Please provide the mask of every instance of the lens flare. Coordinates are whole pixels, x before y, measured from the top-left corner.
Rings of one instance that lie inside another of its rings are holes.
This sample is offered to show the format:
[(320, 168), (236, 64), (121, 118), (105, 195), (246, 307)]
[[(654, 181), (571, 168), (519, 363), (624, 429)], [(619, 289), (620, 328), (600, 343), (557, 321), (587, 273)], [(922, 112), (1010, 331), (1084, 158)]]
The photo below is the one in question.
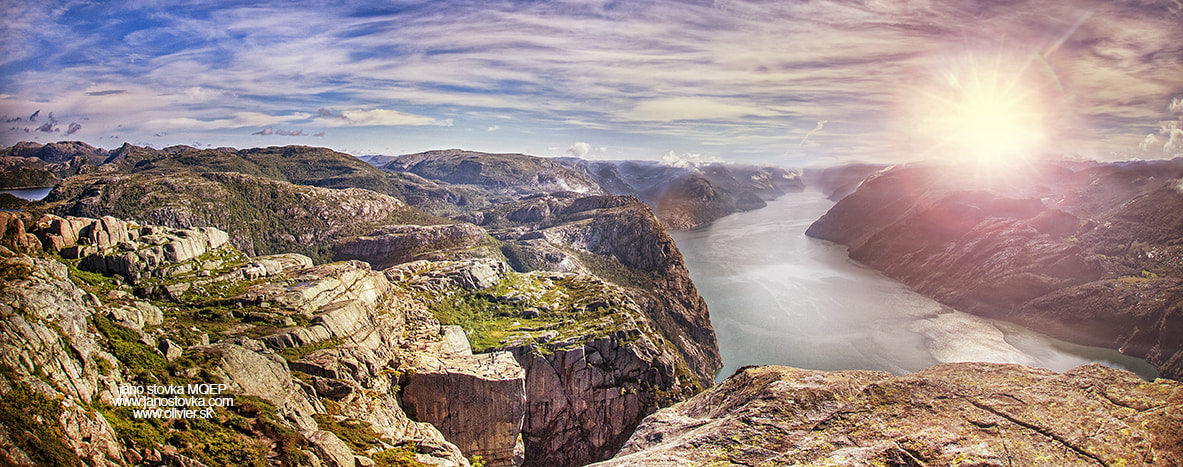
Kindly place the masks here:
[(911, 150), (917, 157), (971, 164), (981, 171), (995, 172), (1022, 161), (1039, 157), (1051, 146), (1054, 115), (1050, 108), (1048, 96), (1056, 93), (1058, 82), (1045, 66), (1031, 66), (1043, 63), (1037, 55), (1024, 57), (996, 53), (985, 59), (979, 54), (963, 54), (946, 60), (933, 68), (933, 72), (913, 85), (907, 95), (903, 121)]

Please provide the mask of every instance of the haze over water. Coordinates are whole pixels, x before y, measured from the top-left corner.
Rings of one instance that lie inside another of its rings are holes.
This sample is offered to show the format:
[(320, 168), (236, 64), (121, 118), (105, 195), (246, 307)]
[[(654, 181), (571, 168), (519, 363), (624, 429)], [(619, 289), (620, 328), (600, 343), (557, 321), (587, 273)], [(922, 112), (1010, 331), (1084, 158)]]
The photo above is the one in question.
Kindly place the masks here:
[(1133, 371), (1148, 379), (1158, 372), (1144, 361), (1107, 349), (1069, 344), (1009, 323), (994, 321), (959, 312), (916, 293), (900, 283), (847, 258), (845, 246), (806, 237), (803, 232), (834, 203), (813, 190), (785, 195), (762, 209), (727, 216), (704, 229), (673, 234), (699, 292), (707, 302), (725, 366), (716, 379), (723, 380), (741, 366), (773, 364), (820, 370), (880, 370), (903, 375), (935, 364), (958, 361), (979, 361), (1017, 363), (1062, 371), (1093, 361)]

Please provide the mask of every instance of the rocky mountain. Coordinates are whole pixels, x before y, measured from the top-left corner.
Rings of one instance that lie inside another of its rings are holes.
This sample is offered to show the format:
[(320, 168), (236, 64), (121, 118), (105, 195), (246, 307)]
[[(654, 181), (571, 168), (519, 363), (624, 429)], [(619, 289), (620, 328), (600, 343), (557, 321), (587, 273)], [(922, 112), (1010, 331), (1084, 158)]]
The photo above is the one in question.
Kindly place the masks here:
[(1033, 465), (1181, 465), (1183, 456), (1183, 383), (1167, 380), (1146, 382), (1131, 373), (1092, 364), (1062, 374), (1014, 365), (959, 363), (936, 366), (905, 376), (865, 371), (822, 372), (781, 367), (746, 367), (712, 389), (648, 417), (617, 456), (596, 466), (773, 465), (965, 465), (988, 466)]
[(802, 191), (805, 186), (799, 173), (771, 166), (754, 166), (717, 163), (676, 167), (655, 162), (637, 161), (590, 161), (564, 157), (563, 162), (586, 173), (613, 194), (636, 195), (650, 206), (666, 228), (684, 230), (704, 226), (717, 219), (732, 213), (762, 208), (768, 201), (789, 192)]
[[(100, 318), (110, 298), (138, 309), (156, 306), (162, 319), (126, 314), (107, 318), (139, 335), (146, 353), (198, 355), (202, 367), (186, 360), (167, 368), (170, 379), (212, 375), (236, 388), (237, 397), (263, 397), (269, 419), (231, 410), (224, 422), (246, 418), (249, 426), (235, 433), (209, 432), (230, 445), (260, 438), (257, 455), (293, 466), (305, 458), (350, 465), (350, 455), (382, 462), (407, 458), (444, 465), (465, 464), (476, 456), (492, 465), (581, 465), (614, 455), (644, 415), (701, 391), (721, 364), (704, 302), (694, 289), (676, 247), (647, 207), (635, 199), (528, 190), (571, 186), (540, 179), (508, 188), (495, 178), (521, 168), (487, 159), (489, 179), (468, 186), (432, 181), (409, 172), (378, 172), (386, 180), (410, 179), (476, 194), (488, 201), (489, 220), (506, 213), (496, 224), (460, 223), (427, 215), (391, 196), (361, 188), (324, 188), (342, 179), (347, 186), (369, 176), (330, 153), (320, 162), (305, 148), (245, 150), (150, 149), (126, 145), (110, 155), (98, 173), (73, 176), (59, 183), (48, 199), (8, 219), (12, 257), (42, 258), (82, 271), (69, 281), (100, 300), (75, 314), (92, 317), (89, 333), (107, 336)], [(114, 427), (117, 446), (102, 456), (113, 463), (198, 462), (221, 466), (228, 459), (201, 455), (201, 443), (172, 441), (190, 422), (154, 424), (150, 442), (128, 433), (145, 431), (131, 414), (99, 412)], [(116, 357), (111, 362), (124, 382), (160, 373)], [(564, 268), (548, 261), (555, 253), (591, 267)], [(124, 342), (97, 337), (97, 346), (113, 356)], [(265, 368), (273, 378), (250, 382), (251, 367)], [(531, 210), (540, 201), (555, 208), (542, 214)], [(93, 407), (95, 397), (79, 398), (79, 407)], [(433, 423), (434, 436), (411, 420)], [(79, 440), (67, 434), (59, 437), (76, 449)], [(586, 177), (557, 165), (561, 176)], [(283, 395), (294, 391), (310, 395), (297, 401)]]
[(177, 171), (161, 173), (153, 172), (126, 173), (110, 172), (71, 177), (60, 183), (36, 209), (64, 216), (98, 217), (107, 215), (175, 228), (214, 227), (230, 232), (234, 244), (249, 255), (297, 252), (323, 262), (334, 258), (334, 244), (392, 225), (451, 223), (447, 220), (426, 215), (395, 198), (375, 192), (357, 188), (333, 189), (294, 184), (242, 173)]
[[(249, 258), (232, 247), (229, 234), (213, 228), (177, 229), (131, 223), (107, 216), (102, 219), (5, 214), (0, 290), (4, 310), (0, 324), (0, 398), (7, 400), (0, 421), (12, 440), (0, 454), (18, 465), (27, 460), (55, 465), (77, 465), (74, 455), (92, 465), (156, 464), (210, 465), (305, 464), (316, 458), (323, 465), (466, 465), (476, 457), (491, 465), (580, 465), (612, 456), (646, 414), (701, 391), (700, 378), (628, 290), (587, 274), (547, 272), (517, 273), (497, 260), (412, 261), (379, 272), (356, 260), (315, 266), (306, 255), (286, 254)], [(200, 416), (141, 417), (125, 398), (129, 388), (185, 388), (202, 384), (225, 384), (220, 406)], [(56, 421), (31, 436), (23, 428), (30, 417)], [(11, 405), (19, 397), (40, 403), (33, 406)], [(441, 326), (440, 319), (465, 326)]]
[[(571, 169), (553, 160), (521, 154), (493, 154), (452, 149), (399, 156), (384, 166), (384, 170), (404, 174), (412, 174), (407, 183), (429, 186), (433, 183), (420, 180), (436, 181), (435, 186), (456, 187), (460, 189), (459, 194), (451, 204), (462, 207), (461, 211), (468, 211), (508, 202), (537, 193), (568, 191), (584, 194), (606, 194), (596, 182), (586, 175)], [(412, 186), (404, 189), (413, 193), (423, 189)], [(423, 196), (408, 196), (408, 201), (419, 199)]]
[(935, 165), (900, 166), (871, 177), (811, 226), (806, 234), (850, 246), (850, 257), (884, 272), (924, 294), (963, 311), (1012, 321), (1069, 341), (1112, 348), (1149, 360), (1168, 378), (1183, 377), (1183, 300), (1179, 293), (1183, 248), (1183, 159), (1073, 167), (1049, 163), (997, 173), (988, 181), (959, 168)]
[(62, 142), (43, 145), (30, 142), (21, 142), (9, 148), (0, 150), (0, 189), (13, 189), (54, 186), (62, 179), (75, 175), (95, 172), (98, 166), (108, 158), (107, 151), (79, 142)]

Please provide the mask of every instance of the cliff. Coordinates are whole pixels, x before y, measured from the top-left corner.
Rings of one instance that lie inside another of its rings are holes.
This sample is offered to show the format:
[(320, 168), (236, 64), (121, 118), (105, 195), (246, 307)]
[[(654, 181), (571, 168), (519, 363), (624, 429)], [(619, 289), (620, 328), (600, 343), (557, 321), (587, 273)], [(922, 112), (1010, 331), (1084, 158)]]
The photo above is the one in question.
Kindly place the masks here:
[[(177, 229), (126, 222), (109, 216), (99, 219), (45, 215), (38, 219), (19, 213), (5, 215), (3, 304), (9, 309), (1, 334), (8, 395), (65, 401), (65, 412), (54, 410), (45, 445), (21, 437), (6, 452), (12, 462), (49, 455), (103, 465), (182, 463), (186, 465), (250, 465), (265, 458), (296, 466), (314, 458), (324, 465), (362, 465), (375, 460), (466, 466), (470, 457), (492, 465), (580, 465), (612, 456), (646, 414), (701, 391), (700, 378), (627, 290), (589, 275), (537, 272), (521, 275), (494, 259), (439, 261), (418, 260), (379, 272), (357, 260), (315, 266), (305, 255), (287, 254), (249, 258), (234, 249), (227, 233), (211, 228)], [(188, 387), (202, 384), (222, 385), (225, 403), (204, 418), (141, 418), (124, 398), (123, 387)], [(44, 415), (26, 413), (0, 420), (4, 428), (20, 430), (25, 418)], [(473, 355), (470, 338), (481, 353)]]
[(1176, 184), (1183, 173), (1183, 160), (1100, 165), (1078, 170), (1054, 164), (1038, 165), (982, 181), (956, 168), (927, 165), (899, 166), (870, 178), (807, 229), (807, 235), (848, 245), (851, 258), (880, 270), (928, 296), (962, 311), (1012, 321), (1068, 341), (1114, 348), (1150, 361), (1168, 378), (1183, 377), (1183, 346), (1178, 330), (1183, 328), (1183, 304), (1177, 295), (1183, 239), (1183, 195)]
[(1167, 380), (1144, 382), (1131, 373), (1089, 364), (1062, 374), (1014, 365), (958, 363), (935, 366), (907, 376), (865, 371), (822, 372), (780, 367), (746, 367), (710, 390), (647, 418), (616, 458), (596, 466), (775, 465), (1145, 465), (1168, 466), (1183, 463), (1183, 384)]
[[(6, 217), (8, 236), (0, 253), (0, 307), (0, 348), (6, 413), (0, 419), (8, 438), (3, 454), (8, 462), (20, 465), (26, 460), (48, 465), (190, 465), (254, 465), (267, 459), (290, 466), (318, 460), (320, 465), (350, 466), (363, 462), (403, 460), (441, 465), (468, 465), (460, 451), (431, 425), (410, 421), (397, 402), (397, 373), (408, 357), (399, 350), (439, 340), (435, 333), (407, 333), (408, 327), (439, 329), (438, 322), (364, 263), (350, 262), (314, 267), (307, 257), (288, 255), (248, 259), (227, 243), (227, 234), (213, 229), (189, 230), (137, 225), (111, 218), (97, 219), (44, 217), (35, 221), (20, 214)], [(136, 411), (155, 407), (134, 401), (137, 388), (180, 389), (191, 415), (138, 415)], [(333, 363), (351, 362), (362, 371), (311, 374), (301, 371), (316, 368), (318, 352), (334, 352)], [(77, 261), (40, 251), (75, 251), (84, 257)], [(139, 274), (114, 274), (109, 265), (118, 264)], [(30, 431), (29, 420), (42, 420), (39, 428)], [(425, 344), (418, 357), (434, 352)], [(295, 343), (291, 335), (307, 338)]]

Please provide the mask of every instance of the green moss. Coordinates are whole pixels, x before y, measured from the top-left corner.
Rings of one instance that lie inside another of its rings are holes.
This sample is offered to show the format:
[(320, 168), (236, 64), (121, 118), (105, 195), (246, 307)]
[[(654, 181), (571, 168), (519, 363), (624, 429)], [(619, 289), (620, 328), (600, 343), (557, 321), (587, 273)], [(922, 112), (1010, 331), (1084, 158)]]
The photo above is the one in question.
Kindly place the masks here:
[(416, 461), (415, 455), (418, 451), (417, 445), (412, 443), (381, 451), (370, 457), (375, 461), (375, 467), (417, 467), (430, 465)]
[(133, 370), (141, 370), (162, 369), (168, 364), (153, 348), (139, 341), (139, 335), (134, 331), (114, 323), (99, 313), (91, 316), (91, 322), (99, 332), (107, 338), (108, 350), (125, 366)]
[(116, 284), (114, 278), (104, 276), (98, 273), (80, 270), (76, 267), (78, 260), (61, 260), (68, 268), (69, 279), (79, 287), (86, 291), (104, 299), (110, 291), (120, 288)]
[(575, 255), (593, 274), (604, 280), (621, 286), (637, 288), (649, 291), (655, 291), (655, 285), (651, 275), (643, 271), (623, 264), (611, 258), (574, 249), (564, 250)]
[(16, 262), (7, 262), (0, 263), (0, 280), (8, 281), (17, 280), (29, 280), (32, 276), (33, 270), (28, 266), (24, 264)]
[(12, 389), (0, 397), (0, 423), (6, 428), (12, 442), (32, 459), (36, 465), (67, 466), (78, 466), (83, 465), (74, 452), (65, 441), (63, 429), (58, 421), (63, 409), (59, 401), (32, 390), (24, 383), (17, 383)]
[(341, 345), (342, 341), (338, 338), (332, 338), (320, 342), (295, 348), (287, 348), (279, 349), (277, 352), (289, 361), (297, 360), (312, 352), (319, 350), (333, 348)]
[(340, 439), (348, 444), (355, 453), (363, 453), (372, 448), (380, 445), (380, 436), (373, 429), (369, 423), (358, 419), (350, 419), (338, 420), (331, 416), (324, 414), (314, 414), (313, 416), (320, 429), (334, 433)]

